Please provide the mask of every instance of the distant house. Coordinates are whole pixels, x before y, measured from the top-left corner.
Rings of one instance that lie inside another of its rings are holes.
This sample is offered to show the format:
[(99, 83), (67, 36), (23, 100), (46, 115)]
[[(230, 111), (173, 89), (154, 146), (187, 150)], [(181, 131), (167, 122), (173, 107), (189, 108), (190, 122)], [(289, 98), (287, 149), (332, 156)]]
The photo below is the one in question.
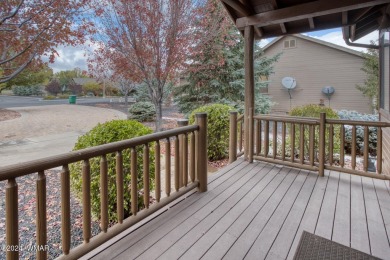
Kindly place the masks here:
[[(273, 113), (288, 113), (293, 107), (309, 104), (322, 104), (337, 110), (345, 109), (357, 111), (361, 113), (371, 113), (370, 101), (368, 97), (363, 96), (361, 92), (356, 89), (356, 84), (363, 84), (366, 77), (365, 73), (361, 71), (364, 59), (361, 53), (357, 51), (313, 38), (302, 35), (290, 35), (276, 38), (263, 48), (266, 56), (272, 56), (278, 53), (282, 52), (280, 59), (274, 66), (275, 73), (269, 77), (268, 89), (261, 92), (266, 92), (271, 96), (273, 101), (277, 103), (273, 108)], [(292, 77), (295, 81), (296, 87), (289, 91), (282, 84), (283, 77)], [(332, 86), (335, 90), (334, 94), (329, 99), (321, 90), (327, 86)]]

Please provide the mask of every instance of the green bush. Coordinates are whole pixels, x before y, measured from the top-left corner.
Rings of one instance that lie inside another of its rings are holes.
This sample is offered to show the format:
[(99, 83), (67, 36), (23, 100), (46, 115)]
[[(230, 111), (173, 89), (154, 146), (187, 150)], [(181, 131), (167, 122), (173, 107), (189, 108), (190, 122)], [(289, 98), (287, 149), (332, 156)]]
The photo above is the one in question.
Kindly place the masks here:
[[(312, 104), (294, 108), (290, 112), (290, 116), (305, 117), (319, 118), (321, 113), (326, 113), (326, 118), (338, 119), (339, 117), (336, 111), (328, 107), (321, 106)], [(333, 153), (337, 155), (340, 151), (340, 127), (336, 125), (334, 126), (333, 145)], [(299, 150), (300, 132), (299, 126), (296, 125), (295, 130), (295, 144), (296, 154), (299, 154)], [(309, 129), (306, 125), (304, 138), (305, 140), (305, 154), (308, 154), (309, 148)], [(329, 126), (326, 127), (325, 149), (327, 159), (329, 156)], [(319, 148), (318, 147), (319, 139), (319, 129), (317, 126), (315, 129), (315, 147)], [(290, 143), (290, 139), (286, 142)]]
[(134, 104), (129, 108), (129, 119), (133, 119), (138, 121), (141, 122), (152, 121), (154, 120), (156, 115), (156, 111), (154, 106), (152, 103), (148, 102), (138, 102)]
[(42, 95), (43, 92), (39, 86), (33, 85), (35, 86), (16, 86), (12, 87), (12, 90), (14, 95), (23, 96), (33, 96)]
[(59, 99), (68, 99), (69, 98), (69, 94), (61, 94), (57, 96)]
[(52, 100), (56, 99), (56, 97), (51, 95), (48, 95), (43, 98), (45, 100)]
[[(138, 122), (131, 120), (114, 120), (103, 124), (99, 124), (87, 133), (79, 138), (73, 150), (77, 150), (136, 137), (151, 134), (152, 130)], [(116, 211), (116, 171), (115, 154), (107, 154), (108, 170), (108, 189), (109, 193), (108, 198), (109, 220), (113, 221), (117, 220)], [(100, 195), (99, 191), (100, 185), (100, 157), (90, 159), (91, 177), (91, 205), (93, 214), (100, 219)], [(130, 149), (126, 149), (122, 151), (123, 161), (124, 187), (124, 213), (126, 218), (131, 215), (131, 184), (130, 161)], [(136, 148), (137, 154), (137, 169), (138, 205), (139, 209), (143, 208), (143, 145)], [(82, 162), (78, 162), (70, 165), (72, 189), (81, 200), (82, 192)], [(154, 149), (150, 149), (150, 163), (149, 168), (150, 182), (150, 190), (153, 190), (154, 176)], [(149, 146), (150, 148), (155, 145), (150, 142)]]
[(212, 161), (226, 158), (228, 156), (229, 138), (229, 123), (230, 111), (234, 110), (230, 106), (219, 104), (212, 104), (197, 108), (190, 114), (189, 118), (189, 122), (192, 124), (195, 120), (195, 114), (203, 112), (208, 114), (208, 127), (207, 131), (208, 135), (208, 158)]

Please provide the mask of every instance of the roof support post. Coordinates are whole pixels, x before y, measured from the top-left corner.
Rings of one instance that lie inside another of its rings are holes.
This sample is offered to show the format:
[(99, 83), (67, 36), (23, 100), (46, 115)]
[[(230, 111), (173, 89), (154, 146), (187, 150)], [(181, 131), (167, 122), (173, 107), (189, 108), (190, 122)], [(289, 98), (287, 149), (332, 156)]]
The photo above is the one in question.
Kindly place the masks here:
[(245, 51), (244, 57), (245, 65), (245, 102), (244, 123), (245, 131), (244, 154), (244, 159), (250, 162), (254, 161), (253, 160), (254, 134), (253, 128), (253, 124), (249, 121), (253, 120), (254, 98), (254, 26), (246, 26), (244, 31)]

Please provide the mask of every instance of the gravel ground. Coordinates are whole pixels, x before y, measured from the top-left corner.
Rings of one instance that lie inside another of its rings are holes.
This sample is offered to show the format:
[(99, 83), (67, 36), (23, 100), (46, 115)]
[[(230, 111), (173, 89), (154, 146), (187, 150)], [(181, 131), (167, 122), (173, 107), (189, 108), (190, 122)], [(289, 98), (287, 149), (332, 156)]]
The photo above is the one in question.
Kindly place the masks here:
[(21, 116), (21, 114), (15, 111), (6, 109), (0, 109), (0, 121), (4, 121), (13, 119), (17, 118)]
[[(18, 195), (19, 209), (19, 236), (20, 246), (24, 248), (30, 246), (35, 245), (36, 233), (35, 214), (36, 216), (36, 175), (32, 174), (24, 177), (17, 178), (19, 197)], [(48, 254), (48, 259), (53, 259), (62, 254), (61, 245), (61, 202), (60, 179), (60, 170), (50, 170), (46, 171), (47, 193), (47, 219), (48, 245), (49, 249)], [(82, 243), (82, 209), (81, 205), (71, 193), (71, 232), (72, 236), (71, 245), (72, 248)], [(6, 182), (0, 182), (0, 249), (6, 244), (5, 239), (5, 196)], [(20, 251), (20, 259), (35, 259), (36, 252)], [(94, 236), (100, 232), (99, 223), (96, 221), (92, 221), (92, 232)], [(0, 253), (0, 259), (5, 259), (5, 253)]]

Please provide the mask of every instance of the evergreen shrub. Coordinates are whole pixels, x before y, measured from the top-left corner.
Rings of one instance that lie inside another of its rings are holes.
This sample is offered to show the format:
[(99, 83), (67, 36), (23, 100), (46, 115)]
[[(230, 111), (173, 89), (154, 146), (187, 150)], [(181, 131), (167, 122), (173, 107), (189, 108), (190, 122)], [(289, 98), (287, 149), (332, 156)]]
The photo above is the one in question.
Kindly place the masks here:
[(230, 111), (234, 110), (231, 106), (219, 104), (212, 104), (197, 108), (190, 114), (189, 119), (189, 123), (193, 124), (195, 121), (195, 113), (207, 113), (208, 123), (207, 135), (208, 139), (208, 159), (212, 161), (226, 158), (228, 156), (229, 140), (229, 123)]
[(33, 85), (35, 86), (16, 86), (12, 87), (13, 94), (19, 96), (37, 96), (42, 95), (43, 92), (39, 86)]
[[(326, 119), (338, 119), (339, 117), (336, 111), (328, 107), (321, 106), (313, 104), (307, 105), (293, 108), (290, 112), (290, 116), (304, 117), (319, 118), (321, 113), (326, 113)], [(339, 154), (340, 150), (340, 127), (336, 125), (332, 128), (334, 129), (333, 142), (333, 154)], [(299, 154), (300, 130), (298, 124), (295, 127), (295, 145), (296, 153)], [(304, 138), (305, 149), (305, 153), (308, 157), (309, 145), (309, 128), (306, 126)], [(325, 149), (326, 157), (329, 158), (329, 126), (326, 127)], [(318, 147), (319, 141), (319, 129), (317, 126), (315, 129), (315, 147), (319, 148)], [(286, 147), (290, 147), (290, 143), (287, 144)], [(290, 142), (290, 140), (287, 141)]]
[(156, 115), (156, 111), (154, 105), (150, 102), (138, 102), (134, 104), (129, 108), (129, 114), (128, 118), (136, 120), (140, 122), (152, 121), (155, 119)]
[[(378, 115), (366, 114), (362, 114), (355, 111), (341, 110), (337, 112), (340, 118), (341, 119), (345, 120), (368, 121), (379, 121)], [(356, 126), (356, 142), (357, 154), (363, 154), (364, 150), (364, 127), (360, 126)], [(372, 155), (376, 155), (377, 139), (377, 127), (369, 127), (369, 153)], [(352, 143), (352, 126), (346, 125), (345, 128), (345, 148), (347, 153), (351, 153)]]
[[(130, 120), (114, 120), (103, 124), (99, 124), (87, 133), (79, 138), (75, 145), (73, 150), (80, 150), (86, 148), (123, 140), (145, 135), (153, 133), (151, 129), (136, 121)], [(109, 218), (110, 222), (117, 220), (116, 191), (116, 153), (111, 154), (107, 154), (108, 170), (108, 204)], [(91, 206), (94, 216), (100, 218), (100, 157), (89, 159), (91, 172)], [(131, 181), (130, 164), (131, 152), (129, 148), (122, 151), (123, 161), (124, 191), (124, 213), (126, 218), (131, 215)], [(143, 145), (136, 148), (137, 154), (137, 180), (138, 200), (138, 209), (144, 208), (143, 199)], [(70, 165), (71, 188), (81, 200), (82, 194), (82, 168), (83, 162), (78, 162)], [(155, 165), (154, 164), (155, 158), (154, 149), (150, 149), (149, 155), (150, 161), (149, 170), (150, 182), (150, 190), (153, 189)], [(153, 143), (150, 143), (149, 148), (155, 147)]]

